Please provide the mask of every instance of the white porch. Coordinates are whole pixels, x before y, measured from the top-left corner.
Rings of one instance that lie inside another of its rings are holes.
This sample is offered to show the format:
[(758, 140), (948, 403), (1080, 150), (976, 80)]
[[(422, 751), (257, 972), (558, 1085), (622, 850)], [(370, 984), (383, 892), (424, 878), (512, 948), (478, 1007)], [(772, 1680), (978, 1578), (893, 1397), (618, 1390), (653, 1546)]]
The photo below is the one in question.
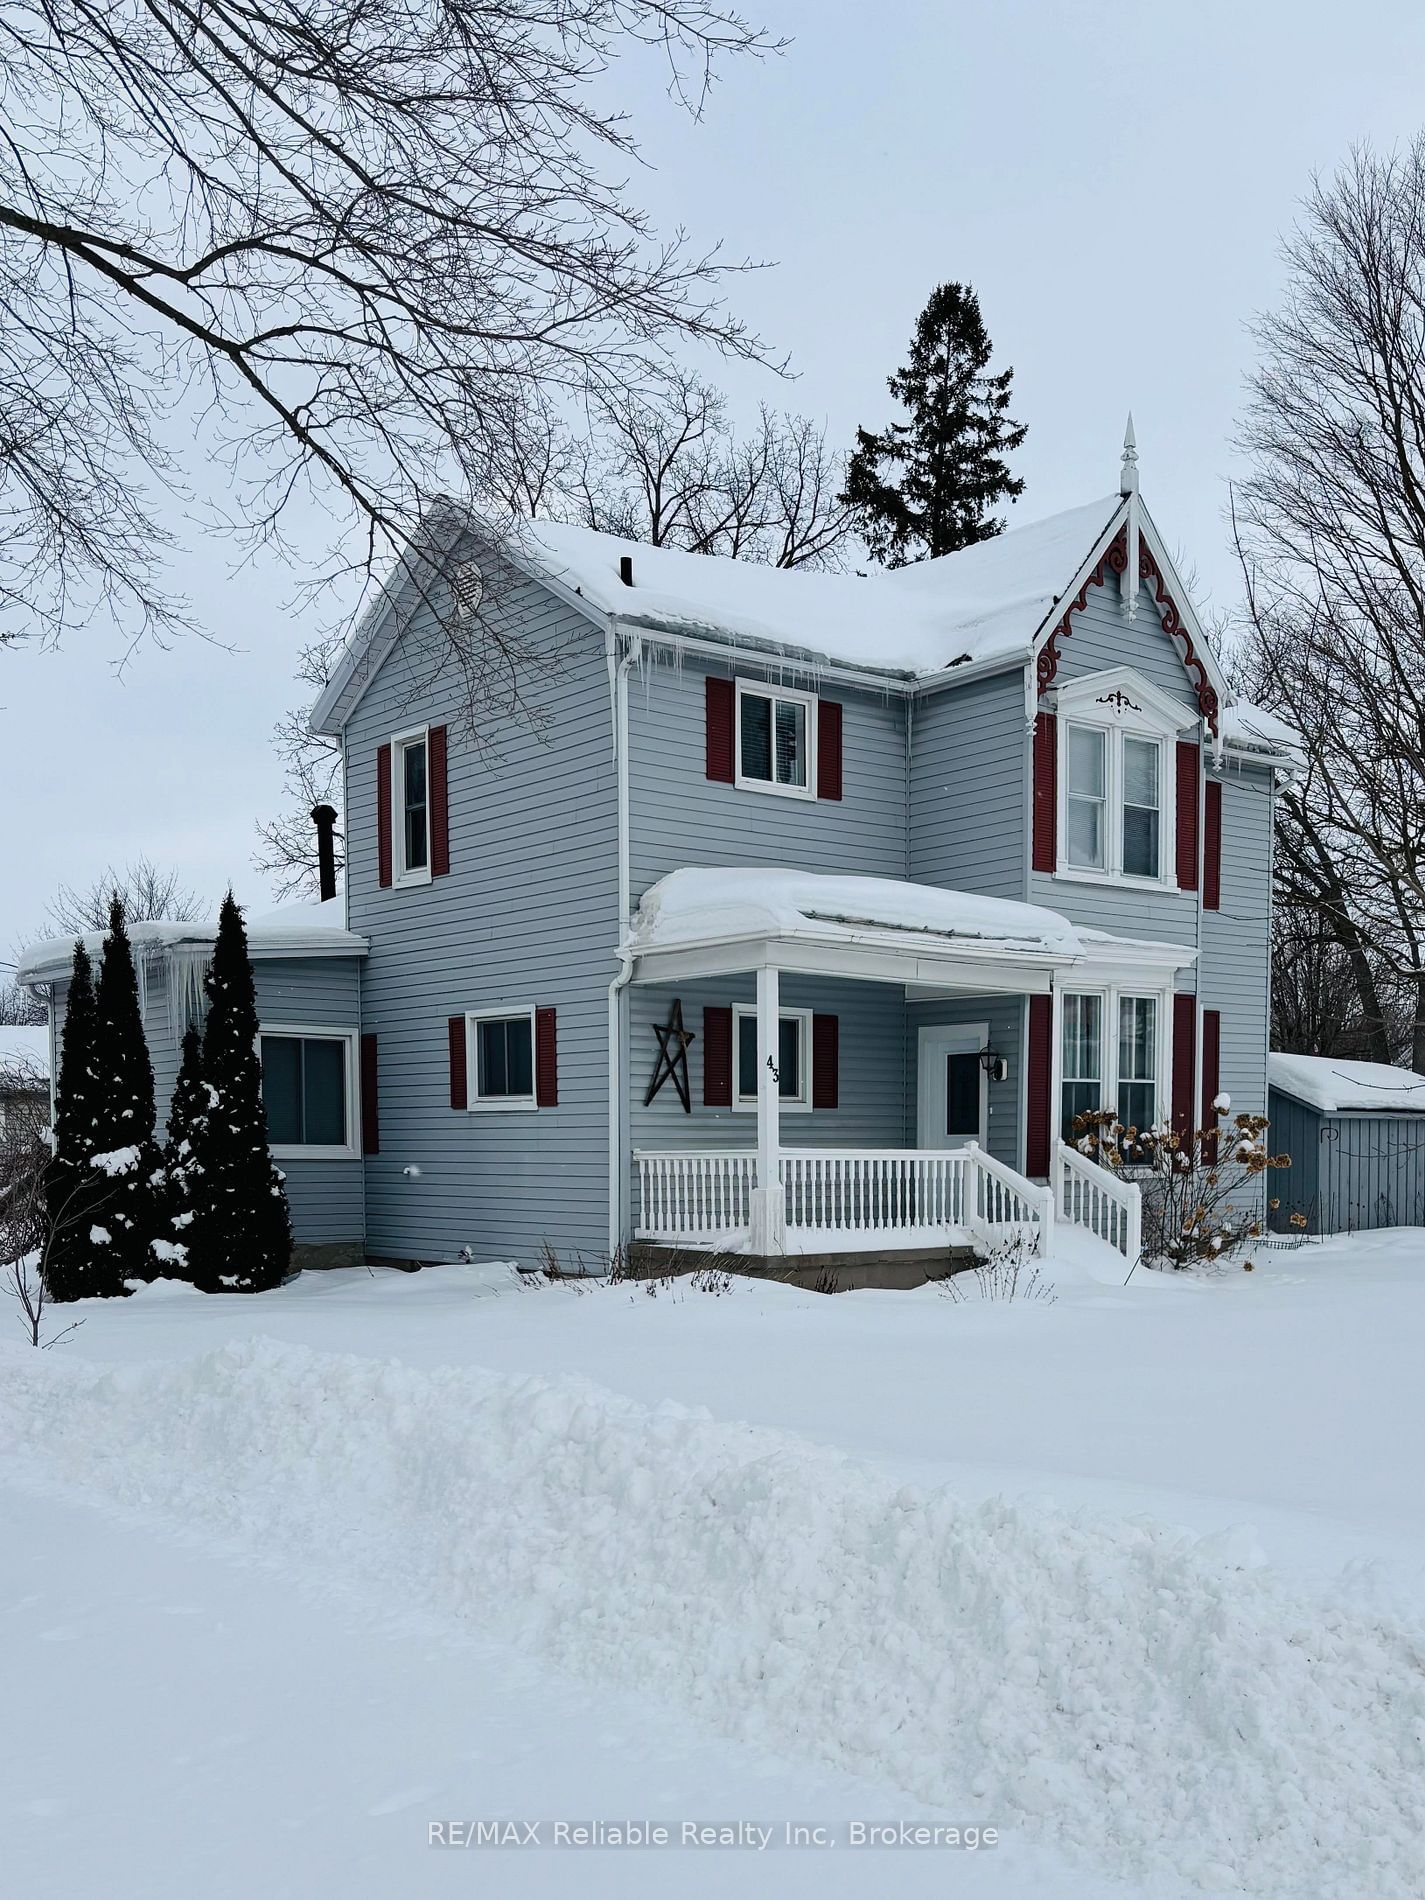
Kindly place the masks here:
[[(1056, 984), (1066, 972), (1102, 962), (1105, 949), (1172, 983), (1172, 947), (1128, 944), (1076, 932), (1060, 915), (1035, 907), (887, 880), (821, 877), (787, 871), (687, 872), (663, 880), (644, 900), (630, 942), (633, 984), (693, 986), (755, 979), (755, 1003), (739, 1004), (748, 1041), (732, 1100), (755, 1124), (755, 1146), (726, 1143), (737, 1115), (719, 1118), (722, 1140), (692, 1147), (681, 1142), (686, 1123), (677, 1115), (679, 1146), (652, 1140), (632, 1148), (632, 1238), (658, 1247), (740, 1253), (766, 1259), (970, 1250), (983, 1255), (1003, 1241), (1021, 1237), (1036, 1255), (1049, 1251), (1056, 1218), (1073, 1220), (1136, 1260), (1138, 1230), (1137, 1191), (1059, 1144), (1041, 1144), (1048, 1180), (1032, 1180), (1005, 1161), (1004, 1125), (990, 1154), (981, 1122), (979, 1141), (920, 1121), (920, 1146), (814, 1145), (803, 1136), (779, 1077), (780, 1034), (787, 994), (813, 978), (894, 987), (924, 1015), (942, 1001), (963, 1011), (968, 999), (1048, 997), (1058, 1035)], [(1022, 1138), (1025, 1047), (1017, 1041), (1006, 1053), (1014, 1065)], [(1004, 1061), (975, 1040), (973, 1061)], [(750, 1064), (755, 1014), (755, 1101)]]

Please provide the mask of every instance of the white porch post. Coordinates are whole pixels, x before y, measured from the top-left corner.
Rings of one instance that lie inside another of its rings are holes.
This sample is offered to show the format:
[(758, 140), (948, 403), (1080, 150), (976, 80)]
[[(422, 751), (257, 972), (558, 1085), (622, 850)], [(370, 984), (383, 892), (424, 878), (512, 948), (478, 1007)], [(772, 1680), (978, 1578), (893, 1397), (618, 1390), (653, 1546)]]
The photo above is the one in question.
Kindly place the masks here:
[(757, 970), (757, 1184), (752, 1197), (752, 1248), (759, 1254), (782, 1254), (785, 1250), (785, 1197), (780, 1177), (779, 1146), (780, 1087), (777, 1068), (779, 1053), (779, 971), (774, 967), (762, 967)]

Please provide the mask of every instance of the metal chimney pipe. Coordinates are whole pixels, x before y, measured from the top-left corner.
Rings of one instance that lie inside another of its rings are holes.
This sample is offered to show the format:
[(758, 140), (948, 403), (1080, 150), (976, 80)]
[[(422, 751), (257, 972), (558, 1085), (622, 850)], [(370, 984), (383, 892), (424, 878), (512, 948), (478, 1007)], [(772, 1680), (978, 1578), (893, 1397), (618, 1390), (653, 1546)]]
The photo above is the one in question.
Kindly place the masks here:
[(336, 880), (334, 834), (337, 813), (333, 805), (322, 803), (312, 808), (311, 815), (316, 827), (319, 875), (319, 894), (323, 903), (336, 897)]

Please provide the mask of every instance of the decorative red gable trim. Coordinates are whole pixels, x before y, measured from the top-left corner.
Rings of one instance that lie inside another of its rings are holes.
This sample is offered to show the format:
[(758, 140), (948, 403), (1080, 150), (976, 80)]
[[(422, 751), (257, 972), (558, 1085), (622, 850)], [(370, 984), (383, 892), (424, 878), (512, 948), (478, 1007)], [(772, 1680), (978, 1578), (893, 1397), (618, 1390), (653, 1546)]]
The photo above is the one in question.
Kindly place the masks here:
[(824, 800), (841, 801), (843, 794), (843, 711), (841, 703), (819, 698), (817, 718), (817, 798)]
[(703, 1012), (703, 1099), (704, 1106), (730, 1108), (732, 1104), (733, 1013), (730, 1006), (706, 1006)]
[(1033, 743), (1032, 833), (1033, 839), (1032, 860), (1034, 871), (1052, 873), (1056, 870), (1057, 848), (1057, 721), (1054, 713), (1042, 712), (1036, 716)]
[[(1201, 1126), (1214, 1131), (1219, 1123), (1213, 1105), (1221, 1091), (1221, 1011), (1204, 1009), (1202, 1013), (1202, 1055)], [(1215, 1132), (1203, 1143), (1203, 1161), (1215, 1166), (1218, 1156), (1218, 1140)]]
[(1198, 889), (1200, 751), (1196, 741), (1179, 741), (1176, 748), (1176, 871), (1178, 888), (1190, 891)]
[(378, 1053), (377, 1036), (373, 1033), (363, 1033), (360, 1040), (360, 1087), (362, 1150), (365, 1155), (379, 1154)]
[(706, 681), (706, 739), (706, 776), (709, 781), (735, 783), (735, 681), (709, 675)]
[(448, 728), (444, 725), (430, 727), (428, 734), (428, 764), (430, 827), (431, 831), (430, 848), (431, 873), (433, 877), (446, 875), (450, 872), (448, 786)]
[(812, 1020), (812, 1109), (837, 1109), (839, 1105), (839, 1016), (817, 1013)]
[(1205, 910), (1219, 910), (1221, 906), (1222, 833), (1223, 822), (1222, 799), (1222, 783), (1218, 780), (1209, 779), (1205, 786), (1204, 803), (1203, 902)]
[(1052, 1110), (1052, 997), (1037, 994), (1029, 999), (1028, 1036), (1028, 1054), (1026, 1072), (1026, 1133), (1025, 1170), (1031, 1178), (1047, 1178), (1050, 1173)]
[(553, 1006), (542, 1006), (535, 1009), (535, 1090), (537, 1107), (544, 1108), (558, 1106), (557, 1030), (556, 1011)]
[(1195, 1083), (1197, 1009), (1195, 995), (1179, 991), (1173, 998), (1172, 1102), (1171, 1109), (1173, 1129), (1185, 1144), (1191, 1137), (1196, 1094)]
[(376, 760), (377, 782), (377, 820), (378, 880), (380, 888), (389, 888), (392, 884), (392, 750), (390, 744), (384, 744), (377, 748)]
[(468, 1105), (467, 1061), (467, 1024), (464, 1014), (448, 1017), (449, 1082), (450, 1104), (453, 1109), (465, 1110)]
[[(1214, 733), (1219, 731), (1219, 700), (1179, 608), (1167, 588), (1160, 570), (1140, 532), (1139, 541), (1139, 569), (1141, 578), (1152, 584), (1163, 630), (1179, 645), (1184, 665), (1194, 686), (1199, 709)], [(1037, 657), (1036, 676), (1039, 693), (1048, 689), (1056, 677), (1061, 656), (1058, 646), (1072, 636), (1074, 616), (1087, 608), (1089, 589), (1103, 585), (1109, 571), (1122, 575), (1128, 567), (1126, 527), (1118, 532), (1073, 600), (1068, 604)]]

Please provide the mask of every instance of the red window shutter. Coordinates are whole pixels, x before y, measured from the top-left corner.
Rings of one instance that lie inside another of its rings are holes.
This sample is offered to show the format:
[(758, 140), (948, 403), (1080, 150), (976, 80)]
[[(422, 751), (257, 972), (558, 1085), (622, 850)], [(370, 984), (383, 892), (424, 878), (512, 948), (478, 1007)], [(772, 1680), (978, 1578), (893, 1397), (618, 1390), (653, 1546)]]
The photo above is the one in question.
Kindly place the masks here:
[(360, 1084), (362, 1153), (370, 1156), (379, 1153), (378, 1071), (378, 1047), (376, 1034), (363, 1033), (360, 1040)]
[(447, 760), (448, 742), (448, 727), (442, 725), (430, 727), (428, 735), (428, 760), (431, 873), (433, 877), (447, 875), (450, 869)]
[(703, 1101), (705, 1106), (730, 1108), (732, 1104), (733, 1074), (733, 1013), (730, 1006), (708, 1006), (703, 1010)]
[(1198, 888), (1199, 828), (1199, 747), (1195, 741), (1179, 741), (1176, 748), (1176, 866), (1178, 888), (1191, 891)]
[[(1219, 1123), (1213, 1105), (1220, 1093), (1221, 1011), (1204, 1009), (1202, 1013), (1202, 1056), (1201, 1127), (1214, 1130)], [(1215, 1134), (1204, 1143), (1203, 1159), (1214, 1165), (1217, 1159), (1217, 1139)]]
[(1026, 1172), (1030, 1177), (1046, 1178), (1050, 1172), (1052, 1114), (1052, 1038), (1053, 1012), (1051, 996), (1036, 995), (1029, 999), (1028, 1050), (1026, 1077)]
[(1033, 867), (1035, 871), (1052, 873), (1056, 870), (1057, 848), (1057, 721), (1054, 714), (1042, 711), (1036, 718), (1033, 743)]
[(729, 679), (709, 676), (706, 681), (706, 776), (708, 780), (732, 784), (735, 780), (734, 753), (735, 711), (735, 682)]
[(812, 1109), (837, 1109), (839, 1105), (839, 1016), (817, 1013), (812, 1020)]
[(1192, 1134), (1196, 1090), (1195, 1086), (1197, 1010), (1196, 997), (1190, 993), (1178, 992), (1173, 999), (1173, 1029), (1172, 1124), (1181, 1141), (1186, 1142)]
[(466, 1109), (468, 1105), (467, 1060), (467, 1026), (465, 1015), (455, 1015), (448, 1019), (450, 1102), (452, 1109)]
[(377, 748), (377, 822), (378, 876), (380, 888), (389, 888), (392, 884), (392, 749), (388, 743)]
[(1206, 909), (1219, 910), (1221, 905), (1222, 817), (1222, 783), (1216, 780), (1209, 780), (1205, 787), (1204, 816), (1203, 887), (1203, 904)]
[(535, 1009), (535, 1081), (536, 1105), (541, 1108), (558, 1106), (557, 1028), (555, 1008), (546, 1006)]
[(817, 728), (817, 798), (824, 800), (841, 801), (843, 794), (843, 709), (841, 703), (820, 699), (818, 703)]

